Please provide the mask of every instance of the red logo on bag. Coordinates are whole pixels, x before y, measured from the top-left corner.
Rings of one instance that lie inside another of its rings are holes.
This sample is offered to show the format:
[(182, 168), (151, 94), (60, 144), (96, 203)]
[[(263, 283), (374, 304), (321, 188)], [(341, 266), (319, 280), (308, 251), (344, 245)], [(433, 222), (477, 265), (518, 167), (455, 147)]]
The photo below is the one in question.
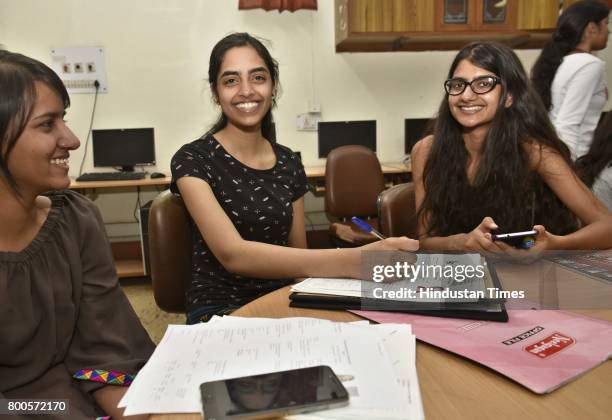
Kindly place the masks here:
[(556, 332), (551, 335), (531, 345), (525, 347), (524, 350), (541, 358), (546, 358), (576, 343), (576, 340), (561, 333)]

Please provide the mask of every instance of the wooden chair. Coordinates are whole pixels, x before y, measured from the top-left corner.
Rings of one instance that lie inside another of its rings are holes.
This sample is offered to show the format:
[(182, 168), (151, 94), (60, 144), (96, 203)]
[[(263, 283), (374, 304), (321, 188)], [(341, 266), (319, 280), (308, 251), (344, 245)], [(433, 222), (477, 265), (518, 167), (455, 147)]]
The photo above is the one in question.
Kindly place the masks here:
[(185, 313), (185, 295), (187, 288), (191, 282), (192, 254), (192, 227), (191, 220), (183, 201), (168, 190), (160, 193), (152, 203), (149, 215), (149, 242), (151, 273), (155, 301), (160, 308), (168, 312)]
[(379, 224), (381, 233), (386, 236), (407, 236), (411, 238), (417, 238), (417, 225), (416, 214), (415, 191), (414, 184), (410, 182), (396, 185), (380, 193), (377, 202)]
[(338, 220), (331, 224), (330, 229), (331, 239), (339, 243), (338, 239), (356, 245), (361, 245), (377, 240), (374, 236), (361, 231), (351, 223), (350, 218), (356, 216), (368, 221), (376, 228), (378, 227), (376, 202), (378, 196), (384, 188), (384, 179), (380, 163), (375, 153), (364, 146), (350, 145), (333, 149), (327, 156), (325, 175), (325, 210), (330, 220)]

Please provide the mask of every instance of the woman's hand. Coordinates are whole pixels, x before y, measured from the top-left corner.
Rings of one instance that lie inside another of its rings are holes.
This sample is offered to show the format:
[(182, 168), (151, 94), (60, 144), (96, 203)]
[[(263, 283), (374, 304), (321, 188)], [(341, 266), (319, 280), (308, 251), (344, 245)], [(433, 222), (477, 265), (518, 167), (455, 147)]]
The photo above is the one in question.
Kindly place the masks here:
[(364, 246), (360, 247), (361, 250), (366, 251), (415, 251), (419, 249), (419, 241), (402, 236), (403, 237), (393, 237), (371, 243)]
[(482, 221), (474, 230), (464, 236), (464, 243), (460, 248), (466, 251), (488, 252), (493, 253), (498, 253), (502, 250), (498, 243), (493, 241), (491, 232), (497, 229), (498, 227), (492, 218), (487, 216)]
[(541, 258), (544, 251), (553, 249), (555, 248), (554, 244), (556, 240), (557, 236), (548, 232), (544, 226), (540, 225), (533, 226), (533, 228), (537, 233), (534, 246), (528, 249), (518, 249), (502, 242), (497, 243), (499, 247), (509, 259), (520, 263), (529, 264)]
[[(372, 280), (372, 265), (392, 265), (398, 262), (405, 262), (412, 264), (417, 261), (416, 254), (410, 253), (419, 250), (419, 241), (403, 237), (393, 237), (371, 243), (357, 248), (345, 249), (339, 251), (347, 251), (352, 253), (355, 259), (345, 267), (349, 269), (348, 277), (353, 279)], [(387, 251), (383, 254), (380, 254), (381, 251)], [(397, 252), (399, 251), (410, 251), (408, 252)]]

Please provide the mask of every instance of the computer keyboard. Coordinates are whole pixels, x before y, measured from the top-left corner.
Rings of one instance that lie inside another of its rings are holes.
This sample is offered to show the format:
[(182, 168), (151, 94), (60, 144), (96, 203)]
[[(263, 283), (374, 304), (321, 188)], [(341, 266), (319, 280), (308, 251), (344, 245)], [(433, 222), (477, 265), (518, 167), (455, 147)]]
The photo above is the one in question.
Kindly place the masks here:
[(126, 180), (137, 180), (145, 178), (145, 173), (141, 172), (98, 172), (94, 173), (85, 173), (75, 179), (79, 182), (96, 181), (103, 181)]

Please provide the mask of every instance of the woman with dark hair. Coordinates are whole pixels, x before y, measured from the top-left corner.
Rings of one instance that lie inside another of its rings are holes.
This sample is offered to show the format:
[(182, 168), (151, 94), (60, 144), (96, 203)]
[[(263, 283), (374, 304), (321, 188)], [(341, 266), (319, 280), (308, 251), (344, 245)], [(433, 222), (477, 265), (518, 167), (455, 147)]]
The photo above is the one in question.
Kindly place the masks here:
[(599, 0), (581, 0), (568, 7), (559, 18), (556, 29), (551, 40), (544, 47), (532, 70), (531, 79), (545, 106), (549, 110), (551, 119), (559, 137), (568, 145), (573, 160), (585, 154), (588, 150), (602, 110), (608, 98), (606, 83), (605, 63), (590, 52), (606, 48), (609, 32), (609, 8)]
[(301, 161), (290, 149), (271, 140), (272, 108), (275, 104), (279, 87), (278, 65), (261, 41), (246, 33), (235, 33), (227, 36), (217, 43), (210, 56), (209, 81), (214, 101), (221, 107), (221, 116), (215, 125), (202, 138), (183, 146), (170, 161), (173, 178), (171, 189), (182, 197), (195, 224), (193, 256), (193, 281), (187, 292), (187, 323), (207, 321), (212, 315), (227, 313), (262, 295), (291, 283), (295, 277), (360, 277), (361, 250), (416, 250), (419, 242), (403, 238), (391, 238), (360, 248), (337, 250), (306, 250), (306, 240), (304, 216), (304, 195), (307, 191), (307, 181)]
[(63, 118), (70, 103), (67, 91), (58, 76), (43, 63), (16, 53), (0, 50), (0, 204), (0, 338), (0, 399), (66, 399), (71, 419), (92, 418), (109, 414), (121, 419), (123, 410), (116, 407), (127, 388), (118, 385), (126, 386), (152, 353), (153, 345), (119, 286), (113, 260), (100, 215), (94, 204), (79, 194), (66, 190), (70, 183), (68, 175), (70, 151), (79, 147), (79, 141), (67, 126)]
[(491, 232), (506, 233), (534, 229), (538, 232), (534, 248), (528, 251), (534, 255), (546, 249), (596, 249), (612, 247), (612, 216), (579, 179), (571, 168), (568, 149), (557, 137), (544, 109), (530, 85), (519, 59), (510, 48), (497, 43), (477, 42), (464, 47), (455, 57), (444, 85), (446, 94), (440, 106), (433, 135), (423, 139), (414, 146), (412, 157), (421, 248), (430, 249), (511, 252), (511, 248), (504, 243), (492, 241)]
[(582, 180), (605, 205), (612, 212), (612, 112), (608, 111), (599, 124), (595, 132), (593, 142), (588, 153), (577, 160), (576, 163), (577, 170)]

